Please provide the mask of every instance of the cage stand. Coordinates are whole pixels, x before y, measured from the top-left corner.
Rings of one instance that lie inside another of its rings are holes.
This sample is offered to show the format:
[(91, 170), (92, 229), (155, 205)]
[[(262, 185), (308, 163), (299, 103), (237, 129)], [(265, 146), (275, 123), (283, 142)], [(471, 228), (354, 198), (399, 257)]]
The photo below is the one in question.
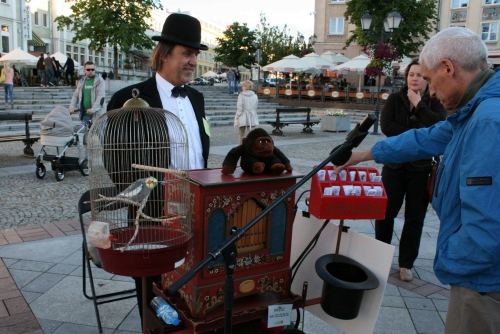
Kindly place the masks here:
[(255, 225), (263, 218), (311, 178), (320, 170), (333, 160), (344, 154), (349, 153), (354, 148), (358, 146), (368, 133), (368, 129), (372, 126), (377, 118), (372, 114), (368, 114), (361, 123), (358, 123), (352, 131), (348, 134), (344, 143), (334, 148), (329, 156), (275, 201), (267, 207), (251, 221), (243, 227), (238, 229), (232, 228), (230, 237), (223, 242), (204, 259), (174, 282), (167, 290), (169, 294), (174, 294), (183, 286), (189, 282), (196, 274), (200, 270), (217, 260), (218, 257), (224, 256), (226, 271), (226, 284), (224, 294), (225, 322), (224, 334), (232, 334), (232, 311), (234, 303), (234, 282), (233, 278), (235, 262), (230, 262), (236, 259), (237, 253), (235, 243), (239, 240)]

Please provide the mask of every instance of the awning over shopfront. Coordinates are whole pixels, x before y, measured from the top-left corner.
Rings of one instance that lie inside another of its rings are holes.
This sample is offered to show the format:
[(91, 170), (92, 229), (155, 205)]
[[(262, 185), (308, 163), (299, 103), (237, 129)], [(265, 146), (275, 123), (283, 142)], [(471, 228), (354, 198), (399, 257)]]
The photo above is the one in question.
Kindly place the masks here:
[(131, 50), (130, 53), (134, 55), (136, 57), (143, 59), (150, 59), (151, 55), (151, 53), (147, 52), (145, 52), (137, 50)]
[(29, 46), (44, 46), (46, 45), (44, 41), (34, 32), (32, 32), (32, 39), (27, 42)]

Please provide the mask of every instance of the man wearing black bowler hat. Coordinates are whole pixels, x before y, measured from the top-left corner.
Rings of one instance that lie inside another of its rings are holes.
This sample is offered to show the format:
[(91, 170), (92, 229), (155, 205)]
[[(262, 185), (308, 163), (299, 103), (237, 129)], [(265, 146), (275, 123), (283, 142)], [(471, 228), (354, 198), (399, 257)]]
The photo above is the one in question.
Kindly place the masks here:
[[(204, 100), (203, 94), (185, 84), (192, 79), (192, 74), (196, 67), (199, 50), (208, 50), (207, 46), (200, 43), (201, 39), (201, 24), (196, 18), (184, 14), (174, 13), (168, 16), (165, 22), (160, 36), (153, 36), (152, 39), (159, 42), (153, 51), (151, 58), (152, 70), (156, 72), (154, 76), (143, 82), (122, 89), (114, 94), (107, 106), (108, 111), (121, 108), (126, 101), (132, 97), (132, 89), (137, 88), (140, 93), (140, 97), (144, 100), (153, 108), (162, 108), (175, 114), (180, 119), (187, 131), (189, 146), (189, 159), (190, 169), (202, 169), (207, 167), (210, 135), (208, 124), (205, 117)], [(142, 278), (134, 278), (136, 283), (137, 295), (139, 310), (142, 319)], [(150, 301), (154, 296), (151, 290), (152, 282), (160, 281), (160, 276), (148, 277), (147, 301)]]
[(138, 89), (141, 97), (153, 108), (163, 108), (177, 115), (187, 130), (189, 143), (189, 153), (190, 169), (197, 169), (206, 168), (209, 152), (209, 135), (208, 124), (205, 117), (204, 98), (202, 93), (186, 85), (192, 78), (192, 74), (196, 67), (199, 50), (208, 50), (207, 46), (200, 43), (201, 39), (201, 24), (196, 18), (184, 14), (174, 13), (168, 16), (165, 22), (160, 36), (153, 36), (152, 39), (159, 42), (153, 51), (151, 58), (151, 66), (156, 75), (143, 82), (122, 89), (114, 94), (107, 106), (108, 111), (122, 107), (125, 102), (132, 97), (131, 93), (134, 88)]

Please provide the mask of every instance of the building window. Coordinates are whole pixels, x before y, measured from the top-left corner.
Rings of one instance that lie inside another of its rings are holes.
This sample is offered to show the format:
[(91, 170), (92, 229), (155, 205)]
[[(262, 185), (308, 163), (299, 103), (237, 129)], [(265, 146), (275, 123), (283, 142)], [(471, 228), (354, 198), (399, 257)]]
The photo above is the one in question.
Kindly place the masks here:
[(498, 39), (498, 30), (499, 24), (497, 23), (484, 23), (482, 24), (481, 25), (481, 34), (482, 40), (486, 42), (491, 41), (497, 41)]
[(469, 0), (452, 0), (452, 9), (457, 8), (459, 8), (468, 7)]
[(9, 0), (1, 0), (0, 2), (5, 4), (9, 4)]
[(34, 24), (38, 26), (39, 24), (40, 26), (39, 21), (39, 13), (37, 10), (34, 14)]
[(2, 25), (1, 28), (1, 35), (2, 39), (1, 41), (2, 43), (1, 47), (1, 51), (2, 53), (6, 53), (10, 52), (10, 43), (9, 26), (5, 25)]
[(42, 13), (43, 27), (48, 27), (48, 14), (44, 13), (43, 15)]
[(330, 23), (329, 34), (343, 34), (344, 32), (344, 18), (330, 18)]
[(485, 5), (489, 5), (500, 4), (500, 0), (484, 0), (483, 3)]
[(337, 3), (345, 3), (345, 0), (330, 0), (330, 3), (336, 4)]

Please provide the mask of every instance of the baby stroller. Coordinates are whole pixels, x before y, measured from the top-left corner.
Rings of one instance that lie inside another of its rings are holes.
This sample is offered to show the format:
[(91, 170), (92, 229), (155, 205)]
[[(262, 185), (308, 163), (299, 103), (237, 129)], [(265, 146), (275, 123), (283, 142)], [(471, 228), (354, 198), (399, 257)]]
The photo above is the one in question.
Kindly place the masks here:
[[(58, 182), (64, 180), (66, 170), (67, 171), (79, 170), (83, 176), (88, 176), (90, 172), (88, 165), (84, 136), (89, 126), (90, 128), (90, 122), (86, 125), (80, 125), (74, 126), (73, 121), (67, 108), (61, 106), (57, 106), (49, 113), (41, 123), (40, 130), (40, 142), (42, 146), (39, 154), (36, 160), (36, 175), (39, 179), (43, 179), (46, 174), (46, 169), (42, 161), (46, 161), (51, 163), (52, 170), (55, 171), (55, 177)], [(66, 154), (69, 148), (74, 146), (78, 147), (78, 157), (67, 157)], [(46, 148), (51, 146), (55, 148), (56, 154), (48, 154)], [(82, 152), (84, 156), (82, 159)]]

